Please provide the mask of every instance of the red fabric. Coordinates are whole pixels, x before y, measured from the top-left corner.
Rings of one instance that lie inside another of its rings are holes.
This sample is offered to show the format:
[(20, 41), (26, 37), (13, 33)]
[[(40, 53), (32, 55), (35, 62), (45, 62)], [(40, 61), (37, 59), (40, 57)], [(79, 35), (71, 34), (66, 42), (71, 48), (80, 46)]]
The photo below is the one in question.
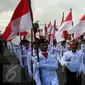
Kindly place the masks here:
[(50, 37), (54, 35), (52, 34), (48, 34), (49, 37), (50, 35)]
[(36, 32), (40, 32), (40, 29), (37, 29)]
[(27, 36), (28, 32), (26, 31), (22, 32), (19, 33), (21, 34), (17, 33), (18, 36)]
[(57, 31), (56, 20), (54, 20), (54, 25), (53, 36), (53, 41), (55, 38), (55, 31)]
[(71, 42), (70, 45), (70, 47), (75, 46), (76, 46), (78, 45), (74, 42)]
[(27, 52), (29, 48), (26, 48)]
[(45, 32), (47, 32), (47, 28), (45, 23), (44, 31), (45, 29)]
[(72, 33), (72, 36), (74, 40), (74, 33)]
[(13, 40), (11, 39), (7, 41), (11, 42)]
[(66, 18), (64, 22), (72, 20), (72, 11), (70, 11)]
[(80, 21), (81, 21), (85, 20), (85, 15), (81, 17)]
[(66, 46), (63, 47), (66, 48)]
[(44, 28), (45, 34), (45, 40), (47, 37), (47, 30), (46, 23)]
[(42, 54), (47, 60), (48, 56), (48, 53), (42, 53)]
[(56, 21), (55, 19), (54, 21), (54, 31), (56, 31), (57, 30)]
[(49, 22), (48, 27), (48, 29), (51, 25), (51, 22)]
[(5, 32), (0, 36), (2, 39), (7, 40), (10, 35), (11, 35), (12, 31), (11, 27), (11, 23), (10, 22), (6, 28)]
[(12, 17), (11, 21), (12, 21), (22, 16), (27, 13), (29, 12), (27, 11), (30, 11), (28, 3), (28, 0), (21, 0), (17, 7), (16, 8)]
[(66, 39), (68, 34), (67, 30), (65, 31), (63, 31), (63, 36), (66, 41)]
[(81, 36), (79, 36), (76, 38), (77, 40), (81, 39)]
[(37, 51), (34, 51), (35, 54), (37, 54)]

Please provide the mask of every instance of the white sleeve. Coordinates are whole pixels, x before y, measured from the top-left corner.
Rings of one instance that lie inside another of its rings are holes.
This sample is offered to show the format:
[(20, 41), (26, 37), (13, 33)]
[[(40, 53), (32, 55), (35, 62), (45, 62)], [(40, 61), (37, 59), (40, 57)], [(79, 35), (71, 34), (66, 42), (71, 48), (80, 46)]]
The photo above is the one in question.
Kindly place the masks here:
[(80, 67), (78, 71), (78, 72), (82, 72), (85, 71), (85, 67), (83, 61), (83, 56), (81, 56), (80, 61)]
[(60, 62), (62, 66), (69, 64), (68, 63), (66, 60), (67, 60), (67, 56), (65, 52)]
[(27, 57), (27, 63), (28, 71), (31, 77), (32, 77), (32, 65), (31, 60), (32, 62), (31, 58), (31, 54), (30, 53)]
[(38, 69), (39, 68), (43, 68), (47, 69), (51, 70), (49, 69), (56, 70), (58, 67), (58, 63), (57, 58), (53, 58), (53, 63), (52, 64), (39, 62), (39, 64), (37, 64)]
[(36, 85), (42, 85), (41, 82), (40, 78), (39, 69), (37, 67), (37, 57), (32, 57), (33, 62), (34, 60), (33, 69), (33, 76), (36, 83)]
[(56, 70), (58, 68), (58, 64), (54, 63), (56, 64), (51, 65), (47, 64), (45, 64), (45, 68), (48, 69)]

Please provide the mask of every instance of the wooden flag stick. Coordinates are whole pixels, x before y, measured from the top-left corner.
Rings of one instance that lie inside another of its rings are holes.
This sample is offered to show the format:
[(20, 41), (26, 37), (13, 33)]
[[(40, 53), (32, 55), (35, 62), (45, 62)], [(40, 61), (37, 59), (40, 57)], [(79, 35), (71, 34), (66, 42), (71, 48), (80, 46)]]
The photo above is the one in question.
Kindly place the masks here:
[[(33, 27), (34, 29), (33, 21), (33, 17), (31, 5), (31, 0), (28, 0), (29, 7), (30, 9), (30, 13), (32, 22), (32, 26), (33, 28), (31, 30), (31, 47), (32, 47), (31, 54), (33, 57), (33, 44), (32, 46), (33, 41), (33, 30), (34, 32)], [(41, 74), (41, 70), (39, 69), (40, 79), (42, 83)], [(39, 63), (39, 55), (38, 52), (39, 53), (37, 49), (37, 55), (38, 61)], [(34, 33), (34, 37), (36, 40), (35, 31)], [(32, 78), (32, 85), (34, 85), (33, 80)]]

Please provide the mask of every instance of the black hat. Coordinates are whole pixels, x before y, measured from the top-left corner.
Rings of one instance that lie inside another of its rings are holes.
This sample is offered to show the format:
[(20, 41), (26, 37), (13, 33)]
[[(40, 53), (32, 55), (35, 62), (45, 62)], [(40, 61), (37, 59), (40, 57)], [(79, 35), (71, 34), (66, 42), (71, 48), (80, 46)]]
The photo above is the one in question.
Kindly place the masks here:
[(45, 39), (40, 39), (39, 42), (41, 45), (43, 43), (47, 43), (47, 40)]

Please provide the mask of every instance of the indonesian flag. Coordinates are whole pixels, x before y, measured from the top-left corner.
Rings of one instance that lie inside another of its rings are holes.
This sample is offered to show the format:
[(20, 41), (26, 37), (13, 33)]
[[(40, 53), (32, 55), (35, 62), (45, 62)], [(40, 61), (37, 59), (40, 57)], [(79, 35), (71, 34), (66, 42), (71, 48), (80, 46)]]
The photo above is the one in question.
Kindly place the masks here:
[(54, 24), (53, 35), (53, 41), (55, 38), (55, 32), (58, 30), (56, 24), (56, 20), (54, 20)]
[(63, 24), (64, 20), (64, 11), (62, 17), (62, 18), (60, 26)]
[(72, 11), (70, 11), (62, 25), (60, 27), (58, 31), (59, 32), (66, 30), (68, 30), (71, 26), (72, 28)]
[[(68, 31), (69, 28), (72, 27), (72, 10), (71, 9), (65, 20), (58, 30), (55, 35), (56, 36), (56, 40), (59, 42), (64, 40), (64, 33), (65, 33), (65, 36), (68, 32), (66, 32), (66, 31)], [(64, 32), (65, 31), (65, 32)]]
[(47, 27), (47, 35), (46, 39), (50, 42), (50, 36), (49, 38), (50, 31), (51, 23), (50, 21)]
[(39, 38), (40, 40), (40, 30), (38, 28), (36, 31), (36, 38)]
[[(28, 31), (30, 32), (24, 31), (26, 32), (22, 32), (19, 34), (16, 35), (18, 36), (14, 36), (13, 39), (7, 40), (10, 42), (16, 45), (19, 45), (21, 41), (20, 39), (20, 35), (21, 37), (22, 35), (21, 40), (25, 35), (27, 40), (31, 41), (31, 30)], [(30, 38), (28, 37), (27, 36), (30, 36)]]
[(50, 21), (47, 27), (47, 32), (49, 35), (50, 31), (51, 23)]
[(80, 35), (84, 33), (85, 31), (85, 15), (83, 15), (78, 22), (78, 24), (77, 22), (74, 26), (69, 29), (69, 33), (71, 34), (74, 33), (79, 35), (80, 33)]
[(47, 31), (46, 22), (45, 25), (43, 32), (43, 36), (44, 36), (46, 40), (48, 40), (48, 36)]
[[(2, 38), (6, 40), (9, 40), (14, 38), (18, 33), (21, 33), (26, 32), (24, 33), (28, 32), (26, 31), (32, 28), (32, 23), (30, 13), (29, 5), (28, 4), (28, 0), (21, 0), (17, 7), (16, 8), (12, 17), (10, 21), (10, 22), (6, 28), (5, 32), (1, 35)], [(27, 34), (25, 34), (25, 35), (26, 35)]]

